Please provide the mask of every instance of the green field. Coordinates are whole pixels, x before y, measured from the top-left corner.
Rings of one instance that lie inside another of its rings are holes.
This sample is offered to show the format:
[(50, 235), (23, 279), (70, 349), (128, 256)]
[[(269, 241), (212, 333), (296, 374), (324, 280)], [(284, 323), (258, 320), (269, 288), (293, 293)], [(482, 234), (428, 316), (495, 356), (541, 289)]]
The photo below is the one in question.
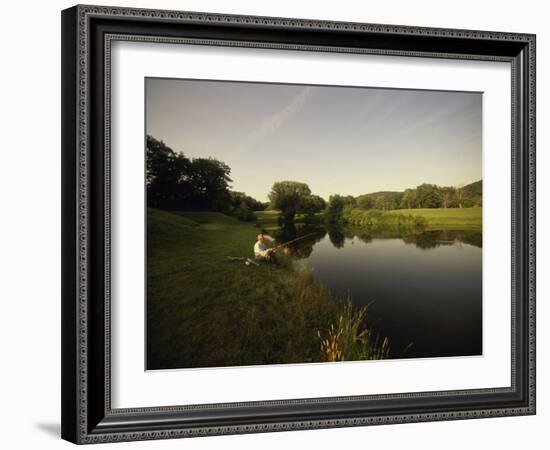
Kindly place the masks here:
[(276, 210), (266, 210), (262, 211), (254, 211), (254, 213), (257, 217), (257, 221), (260, 222), (268, 222), (277, 223), (279, 215), (280, 215), (280, 211)]
[(148, 208), (147, 227), (147, 312), (148, 368), (197, 367), (323, 361), (317, 331), (327, 329), (337, 315), (337, 305), (322, 285), (314, 279), (308, 271), (290, 268), (284, 265), (245, 265), (243, 261), (230, 261), (227, 256), (253, 256), (253, 245), (259, 229), (255, 226), (218, 213), (172, 213)]
[(253, 211), (256, 216), (256, 223), (259, 228), (270, 229), (278, 226), (278, 219), (281, 211), (275, 210), (266, 210), (262, 211)]
[(482, 224), (482, 208), (432, 208), (430, 209), (405, 209), (386, 211), (387, 214), (395, 214), (419, 216), (426, 218), (428, 229), (470, 230), (477, 229), (481, 230)]
[[(279, 210), (265, 210), (263, 211), (254, 211), (256, 218), (257, 227), (264, 228), (268, 230), (277, 227), (279, 224), (278, 220), (281, 213)], [(317, 224), (323, 220), (324, 213), (317, 213), (312, 216), (308, 217)], [(296, 214), (293, 221), (295, 223), (303, 223), (306, 221), (306, 217), (302, 214)]]

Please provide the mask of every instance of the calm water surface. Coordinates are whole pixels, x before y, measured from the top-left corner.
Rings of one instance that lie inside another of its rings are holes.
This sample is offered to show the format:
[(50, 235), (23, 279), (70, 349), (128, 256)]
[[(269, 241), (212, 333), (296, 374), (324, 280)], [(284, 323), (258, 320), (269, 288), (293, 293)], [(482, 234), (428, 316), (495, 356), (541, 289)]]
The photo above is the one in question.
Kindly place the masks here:
[(292, 249), (298, 264), (306, 264), (334, 295), (344, 298), (349, 295), (356, 306), (368, 305), (368, 325), (381, 337), (387, 336), (390, 342), (390, 357), (398, 358), (478, 355), (482, 354), (482, 262), (481, 233), (469, 231), (428, 231), (418, 235), (404, 235), (396, 234), (377, 237), (359, 236), (348, 230), (321, 231), (312, 239)]

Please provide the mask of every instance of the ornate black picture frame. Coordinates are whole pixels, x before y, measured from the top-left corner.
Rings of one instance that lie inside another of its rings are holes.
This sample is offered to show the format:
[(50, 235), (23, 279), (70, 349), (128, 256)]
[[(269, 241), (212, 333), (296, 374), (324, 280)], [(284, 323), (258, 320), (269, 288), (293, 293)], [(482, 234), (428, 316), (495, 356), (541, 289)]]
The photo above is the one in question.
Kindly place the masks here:
[[(62, 11), (62, 437), (76, 444), (352, 426), (535, 414), (535, 35), (524, 34), (244, 16), (90, 6), (77, 6)], [(389, 55), (510, 62), (512, 69), (512, 174), (512, 212), (512, 295), (511, 386), (486, 389), (247, 402), (223, 404), (117, 409), (111, 408), (110, 299), (110, 72), (110, 44), (116, 40), (261, 48)]]

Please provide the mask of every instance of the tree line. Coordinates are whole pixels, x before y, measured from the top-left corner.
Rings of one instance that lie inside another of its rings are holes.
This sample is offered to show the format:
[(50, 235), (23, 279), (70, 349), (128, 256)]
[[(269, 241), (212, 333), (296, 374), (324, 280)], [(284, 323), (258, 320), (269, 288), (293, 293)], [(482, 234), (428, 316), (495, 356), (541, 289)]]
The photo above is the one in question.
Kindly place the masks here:
[(356, 209), (361, 210), (392, 210), (422, 208), (449, 208), (482, 207), (482, 180), (473, 183), (462, 187), (440, 187), (436, 185), (424, 183), (413, 189), (408, 189), (403, 192), (379, 192), (356, 196), (335, 194), (330, 196), (328, 202), (316, 195), (312, 194), (308, 184), (292, 181), (283, 181), (274, 183), (269, 196), (270, 201), (269, 208), (280, 210), (282, 218), (286, 222), (292, 221), (296, 214), (303, 214), (307, 217), (319, 212), (324, 212), (328, 222), (337, 222), (341, 220), (345, 212)]
[(293, 181), (285, 181), (275, 182), (269, 194), (269, 202), (263, 203), (244, 193), (231, 190), (231, 168), (225, 163), (214, 158), (187, 158), (183, 152), (176, 152), (162, 142), (147, 134), (146, 139), (146, 172), (147, 206), (167, 210), (194, 211), (212, 211), (232, 215), (243, 221), (252, 221), (256, 219), (254, 211), (260, 211), (267, 208), (280, 210), (283, 221), (288, 222), (293, 220), (296, 214), (302, 214), (309, 218), (325, 209), (327, 203), (320, 196), (312, 194), (307, 184)]
[(403, 192), (379, 192), (361, 195), (355, 198), (355, 205), (352, 199), (346, 203), (365, 209), (391, 210), (400, 209), (433, 208), (457, 208), (482, 207), (482, 181), (480, 180), (465, 186), (438, 186), (434, 184), (423, 183), (415, 188), (407, 189)]
[(167, 210), (196, 211), (213, 211), (233, 215), (242, 220), (256, 220), (253, 211), (263, 210), (267, 205), (241, 192), (237, 192), (230, 189), (231, 177), (231, 168), (223, 162), (213, 158), (187, 158), (183, 152), (175, 152), (163, 142), (147, 134), (146, 141), (146, 181), (147, 203), (149, 207)]
[(482, 180), (465, 186), (441, 186), (425, 183), (402, 192), (384, 191), (355, 196), (334, 194), (330, 196), (328, 202), (318, 195), (313, 194), (306, 183), (294, 181), (278, 181), (274, 183), (268, 196), (269, 202), (263, 203), (244, 193), (231, 190), (231, 168), (225, 163), (214, 158), (189, 158), (180, 152), (176, 152), (154, 137), (147, 135), (146, 140), (147, 161), (146, 168), (147, 204), (151, 207), (168, 210), (197, 211), (213, 211), (231, 215), (245, 221), (252, 221), (256, 219), (254, 212), (266, 209), (275, 209), (281, 211), (281, 219), (285, 222), (292, 222), (297, 214), (303, 214), (307, 220), (319, 212), (324, 212), (329, 221), (342, 217), (343, 211), (358, 208), (365, 210), (387, 210), (425, 208), (458, 208), (482, 206)]

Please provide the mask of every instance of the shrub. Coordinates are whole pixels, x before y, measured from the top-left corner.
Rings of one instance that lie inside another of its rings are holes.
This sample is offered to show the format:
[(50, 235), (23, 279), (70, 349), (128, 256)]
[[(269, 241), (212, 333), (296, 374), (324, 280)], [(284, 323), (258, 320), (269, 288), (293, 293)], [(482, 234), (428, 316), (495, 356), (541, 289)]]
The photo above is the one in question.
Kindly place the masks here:
[(358, 226), (369, 230), (392, 229), (396, 229), (401, 231), (422, 230), (426, 225), (426, 219), (420, 216), (407, 215), (401, 214), (388, 214), (379, 210), (367, 210), (358, 208), (352, 209), (344, 209), (343, 216), (343, 221), (348, 224)]
[(239, 220), (247, 222), (251, 222), (256, 220), (256, 216), (252, 210), (248, 208), (246, 204), (243, 201), (243, 203), (233, 211), (234, 218), (235, 217)]

